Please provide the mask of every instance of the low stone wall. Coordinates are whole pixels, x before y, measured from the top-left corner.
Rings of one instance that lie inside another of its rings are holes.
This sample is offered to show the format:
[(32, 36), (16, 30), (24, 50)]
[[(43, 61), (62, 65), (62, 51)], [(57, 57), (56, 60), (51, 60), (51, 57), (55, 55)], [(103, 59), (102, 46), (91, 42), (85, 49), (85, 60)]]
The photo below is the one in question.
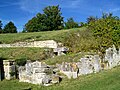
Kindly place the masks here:
[(56, 66), (60, 71), (61, 72), (65, 74), (69, 79), (72, 78), (77, 78), (78, 76), (87, 74), (99, 72), (101, 70), (101, 66), (100, 59), (98, 55), (86, 55), (85, 57), (80, 59), (79, 62), (69, 62), (71, 63), (64, 62), (61, 64), (57, 64)]
[[(53, 73), (53, 69), (48, 66), (44, 63), (38, 61), (34, 62), (28, 61), (25, 66), (23, 66), (19, 67), (19, 81), (22, 82), (26, 82), (34, 84), (42, 84), (46, 85), (44, 84), (51, 85), (51, 83), (58, 83), (59, 81), (59, 77), (60, 76), (58, 76)], [(54, 78), (58, 78), (58, 79), (56, 79)]]
[[(119, 65), (120, 65), (120, 48), (118, 52), (115, 47), (114, 45), (112, 48), (108, 48), (106, 51), (106, 53), (104, 59), (105, 60), (101, 60), (99, 56), (100, 55), (86, 55), (82, 58), (78, 61), (80, 62), (74, 62), (70, 63), (64, 62), (61, 64), (57, 64), (56, 67), (69, 78), (77, 78), (77, 76), (88, 74), (92, 73), (96, 73), (102, 70), (110, 69)], [(101, 62), (102, 61), (104, 62)]]
[[(120, 48), (118, 52), (114, 46), (112, 47), (114, 48), (109, 48), (106, 50), (105, 59), (104, 57), (104, 62), (100, 62), (102, 61), (99, 56), (100, 55), (86, 55), (82, 58), (78, 61), (80, 62), (63, 62), (62, 64), (58, 64), (54, 65), (54, 69), (51, 69), (53, 70), (46, 68), (48, 67), (44, 62), (44, 64), (40, 62), (37, 61), (32, 63), (30, 62), (26, 64), (24, 68), (22, 67), (20, 67), (19, 72), (19, 78), (21, 82), (27, 82), (35, 84), (50, 83), (48, 82), (53, 80), (52, 79), (53, 74), (51, 75), (47, 75), (47, 72), (45, 70), (52, 72), (56, 72), (56, 73), (60, 71), (62, 73), (66, 75), (69, 79), (72, 78), (76, 78), (81, 75), (85, 75), (87, 74), (100, 72), (101, 70), (110, 69), (116, 66), (120, 65)], [(60, 82), (58, 81), (52, 81), (55, 82)], [(56, 79), (59, 80), (59, 77)]]
[(11, 44), (0, 44), (0, 48), (7, 47), (34, 47), (47, 48), (57, 48), (58, 46), (57, 42), (56, 42), (53, 40), (47, 40), (45, 41), (40, 41), (26, 42), (19, 42)]

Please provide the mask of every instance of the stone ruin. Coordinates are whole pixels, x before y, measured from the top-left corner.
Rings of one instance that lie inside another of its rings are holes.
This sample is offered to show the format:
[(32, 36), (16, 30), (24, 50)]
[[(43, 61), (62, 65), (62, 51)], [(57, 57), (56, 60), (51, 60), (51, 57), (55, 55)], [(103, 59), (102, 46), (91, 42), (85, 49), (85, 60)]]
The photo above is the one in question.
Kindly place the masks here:
[(85, 57), (80, 59), (80, 63), (79, 61), (77, 64), (79, 68), (78, 76), (79, 75), (87, 74), (99, 72), (101, 67), (100, 63), (100, 59), (98, 55), (93, 55), (95, 56), (91, 55), (86, 55)]
[(17, 73), (16, 70), (16, 66), (14, 60), (3, 60), (3, 66), (4, 74), (4, 78), (8, 80), (16, 78)]
[[(105, 59), (104, 57), (104, 62), (101, 62), (101, 60), (99, 56), (100, 55), (86, 55), (77, 62), (64, 62), (61, 64), (56, 64), (56, 66), (55, 66), (57, 70), (66, 75), (69, 79), (72, 78), (76, 78), (81, 75), (85, 75), (87, 74), (100, 72), (102, 70), (106, 69), (110, 69), (116, 66), (120, 65), (120, 48), (118, 52), (114, 46), (112, 47), (114, 48), (109, 48), (106, 50)], [(27, 82), (35, 84), (47, 84), (51, 82), (59, 82), (59, 78), (57, 78), (57, 81), (53, 81), (55, 80), (55, 77), (60, 77), (55, 74), (53, 74), (53, 73), (55, 69), (53, 71), (53, 68), (47, 67), (49, 66), (44, 63), (36, 61), (37, 62), (27, 62), (25, 66), (26, 67), (20, 67), (19, 70), (19, 78), (21, 82)], [(49, 73), (52, 73), (48, 75), (45, 71), (49, 71)]]
[(54, 48), (53, 50), (54, 54), (60, 56), (61, 55), (65, 55), (69, 49), (65, 47), (57, 47), (59, 48)]
[(93, 55), (95, 56), (90, 55), (86, 55), (83, 59), (82, 57), (79, 62), (74, 62), (70, 63), (64, 62), (61, 64), (59, 64), (55, 65), (59, 68), (60, 72), (64, 73), (69, 79), (72, 78), (76, 78), (81, 75), (93, 73), (99, 72), (101, 67), (100, 64), (100, 59), (98, 55)]
[(0, 48), (9, 47), (34, 47), (47, 48), (57, 48), (58, 46), (57, 42), (53, 40), (48, 40), (44, 41), (30, 41), (22, 42), (18, 42), (11, 44), (0, 44)]
[(112, 48), (108, 48), (106, 51), (105, 58), (104, 60), (108, 62), (107, 65), (108, 63), (108, 68), (110, 69), (116, 66), (120, 65), (120, 47), (118, 51), (116, 49), (114, 45), (113, 46)]
[[(72, 78), (76, 78), (81, 75), (85, 75), (87, 74), (100, 72), (102, 70), (106, 69), (110, 69), (116, 66), (120, 65), (120, 48), (118, 52), (115, 47), (114, 45), (112, 48), (108, 48), (106, 51), (105, 56), (103, 62), (101, 62), (99, 55), (86, 55), (77, 62), (64, 62), (61, 64), (57, 64), (53, 66), (48, 65), (43, 62), (35, 61), (36, 62), (26, 61), (28, 62), (24, 65), (26, 66), (20, 66), (18, 70), (19, 72), (19, 81), (22, 82), (26, 82), (34, 84), (42, 84), (48, 86), (46, 85), (50, 85), (54, 83), (59, 83), (61, 79), (61, 76), (57, 75), (57, 72), (60, 72), (66, 75), (69, 79)], [(3, 62), (3, 66), (0, 66), (1, 70), (3, 67), (3, 70), (0, 71), (1, 76), (4, 69), (4, 72), (5, 79), (11, 79), (15, 77), (16, 67), (13, 60), (6, 60), (4, 61)]]
[(60, 56), (61, 55), (65, 55), (66, 53), (69, 49), (65, 47), (64, 47), (62, 43), (57, 43), (56, 41), (52, 40), (47, 40), (43, 41), (30, 41), (22, 42), (18, 42), (10, 44), (0, 44), (0, 48), (4, 48), (17, 47), (31, 47), (44, 48), (49, 48), (53, 49), (53, 53), (56, 55)]
[(77, 73), (78, 69), (76, 63), (70, 63), (64, 62), (61, 64), (56, 64), (56, 66), (60, 71), (60, 72), (64, 74), (69, 78), (77, 78)]
[(19, 78), (20, 82), (26, 82), (34, 84), (38, 84), (51, 85), (51, 83), (59, 83), (59, 78), (61, 78), (57, 75), (53, 73), (53, 69), (44, 63), (38, 61), (34, 62), (28, 61), (25, 66), (23, 66), (19, 67)]

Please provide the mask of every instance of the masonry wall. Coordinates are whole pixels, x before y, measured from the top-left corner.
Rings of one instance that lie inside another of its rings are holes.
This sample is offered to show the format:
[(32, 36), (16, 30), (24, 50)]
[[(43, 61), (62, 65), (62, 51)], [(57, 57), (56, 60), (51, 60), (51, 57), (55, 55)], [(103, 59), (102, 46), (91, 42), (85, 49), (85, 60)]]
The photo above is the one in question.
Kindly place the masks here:
[(50, 48), (57, 48), (58, 45), (57, 42), (56, 42), (53, 40), (47, 40), (45, 41), (40, 41), (26, 42), (19, 42), (11, 44), (0, 44), (0, 48), (7, 47), (36, 47), (45, 48), (43, 47)]

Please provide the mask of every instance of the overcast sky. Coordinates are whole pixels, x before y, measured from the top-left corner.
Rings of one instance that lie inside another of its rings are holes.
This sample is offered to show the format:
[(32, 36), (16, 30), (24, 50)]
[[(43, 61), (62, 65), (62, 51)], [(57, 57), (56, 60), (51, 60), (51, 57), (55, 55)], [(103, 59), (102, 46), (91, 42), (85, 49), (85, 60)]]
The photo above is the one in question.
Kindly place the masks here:
[(87, 17), (92, 16), (101, 16), (102, 12), (111, 12), (115, 15), (120, 16), (120, 1), (118, 0), (0, 0), (0, 19), (4, 25), (10, 21), (13, 21), (17, 27), (18, 29), (18, 31), (22, 31), (23, 27), (28, 20), (29, 20), (39, 12), (42, 13), (42, 11), (44, 8), (44, 7), (52, 5), (60, 5), (61, 11), (64, 18), (64, 20), (65, 20), (70, 17), (72, 17), (78, 22), (85, 22)]

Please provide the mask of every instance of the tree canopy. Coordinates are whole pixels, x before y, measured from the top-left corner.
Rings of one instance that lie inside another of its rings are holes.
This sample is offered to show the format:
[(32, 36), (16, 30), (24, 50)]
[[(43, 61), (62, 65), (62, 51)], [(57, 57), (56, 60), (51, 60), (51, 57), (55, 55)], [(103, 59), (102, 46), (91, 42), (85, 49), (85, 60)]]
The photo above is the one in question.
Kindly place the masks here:
[(78, 28), (79, 26), (77, 22), (76, 23), (72, 17), (68, 19), (67, 18), (67, 22), (65, 22), (65, 28), (67, 29), (74, 28)]
[(0, 33), (2, 33), (2, 21), (0, 21)]
[(62, 13), (60, 11), (59, 5), (57, 6), (49, 6), (44, 8), (43, 11), (44, 13), (43, 14), (39, 13), (25, 24), (25, 30), (28, 32), (32, 32), (47, 31), (58, 30), (63, 28), (63, 17), (61, 15)]
[(5, 25), (3, 31), (3, 33), (17, 33), (17, 29), (13, 22), (10, 21), (10, 22)]
[(92, 29), (93, 34), (96, 39), (98, 43), (98, 48), (100, 52), (104, 53), (106, 48), (110, 47), (114, 44), (116, 47), (120, 45), (120, 19), (118, 17), (114, 16), (110, 13), (108, 14), (103, 14), (102, 17), (89, 23), (89, 27), (88, 27), (91, 31)]

